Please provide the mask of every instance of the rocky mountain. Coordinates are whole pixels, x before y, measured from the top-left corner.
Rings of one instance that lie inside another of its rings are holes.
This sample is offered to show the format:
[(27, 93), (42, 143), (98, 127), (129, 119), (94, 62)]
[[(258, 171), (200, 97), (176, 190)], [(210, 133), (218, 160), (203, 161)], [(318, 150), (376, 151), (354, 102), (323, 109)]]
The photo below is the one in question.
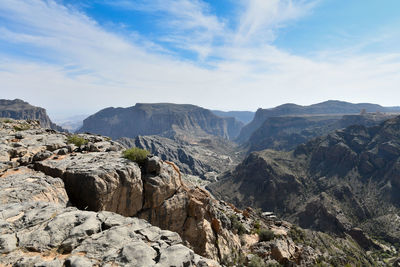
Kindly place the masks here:
[[(355, 238), (349, 235), (339, 237), (310, 230), (304, 230), (290, 223), (279, 220), (267, 213), (262, 213), (251, 208), (240, 210), (231, 204), (214, 199), (206, 190), (194, 186), (190, 187), (183, 182), (179, 168), (174, 163), (151, 156), (139, 164), (122, 157), (122, 146), (106, 137), (86, 134), (72, 135), (41, 128), (35, 121), (11, 121), (0, 122), (0, 265), (31, 266), (221, 266), (242, 265), (246, 266), (293, 265), (306, 266), (331, 264), (337, 266), (350, 265), (376, 266), (385, 265), (378, 253), (383, 250), (378, 246), (369, 253), (355, 242)], [(361, 237), (365, 237), (362, 232), (355, 230)]]
[(214, 114), (220, 117), (232, 117), (239, 121), (244, 123), (245, 124), (246, 124), (253, 120), (255, 113), (256, 112), (246, 111), (227, 111), (211, 110)]
[(83, 125), (78, 132), (90, 132), (109, 136), (114, 139), (125, 137), (134, 138), (139, 135), (158, 135), (166, 137), (172, 137), (176, 135), (180, 135), (189, 138), (192, 136), (197, 136), (214, 135), (229, 139), (234, 139), (238, 134), (243, 124), (237, 121), (233, 118), (222, 118), (217, 116), (207, 109), (192, 105), (186, 105), (162, 103), (154, 104), (138, 104), (128, 108), (107, 108), (100, 111), (84, 120)]
[(63, 131), (63, 128), (62, 128), (51, 121), (47, 114), (45, 109), (39, 107), (33, 106), (26, 102), (22, 100), (18, 99), (12, 100), (0, 99), (0, 117), (7, 118), (29, 120), (38, 120), (41, 126), (45, 128), (49, 128), (60, 131)]
[(304, 106), (293, 104), (285, 104), (269, 109), (258, 109), (252, 121), (241, 129), (241, 131), (237, 139), (238, 142), (243, 143), (247, 141), (250, 137), (264, 122), (267, 118), (292, 115), (318, 115), (334, 114), (338, 115), (353, 114), (359, 114), (363, 111), (368, 112), (400, 112), (400, 107), (383, 107), (379, 105), (366, 103), (356, 104), (349, 103), (347, 102), (330, 100), (328, 101), (308, 106)]
[(139, 136), (134, 139), (127, 138), (123, 138), (116, 140), (128, 148), (135, 147), (145, 149), (164, 160), (172, 161), (176, 163), (180, 169), (182, 173), (200, 177), (202, 179), (210, 181), (215, 181), (217, 175), (227, 170), (236, 166), (243, 159), (243, 155), (236, 144), (220, 137), (210, 136), (190, 141), (181, 140), (177, 138), (172, 139), (154, 135), (152, 136)]
[(386, 242), (393, 251), (386, 256), (392, 258), (400, 248), (400, 220), (396, 219), (400, 211), (400, 184), (399, 180), (400, 160), (400, 116), (384, 122), (377, 126), (369, 127), (355, 125), (312, 140), (299, 146), (295, 150), (287, 152), (268, 150), (252, 153), (232, 172), (226, 173), (223, 179), (208, 187), (215, 195), (242, 207), (250, 205), (274, 212), (293, 222), (297, 223), (302, 227), (343, 236), (347, 234), (357, 238), (356, 231), (364, 231), (374, 238), (365, 237), (360, 245), (364, 247), (375, 246), (375, 240)]
[(268, 117), (258, 129), (254, 131), (247, 142), (243, 146), (248, 152), (259, 151), (266, 149), (283, 150), (288, 151), (293, 149), (298, 145), (306, 142), (315, 137), (324, 135), (335, 130), (341, 129), (353, 125), (358, 125), (371, 126), (376, 125), (383, 121), (397, 116), (393, 114), (377, 113), (364, 113), (366, 114), (350, 115), (308, 115), (290, 116)]

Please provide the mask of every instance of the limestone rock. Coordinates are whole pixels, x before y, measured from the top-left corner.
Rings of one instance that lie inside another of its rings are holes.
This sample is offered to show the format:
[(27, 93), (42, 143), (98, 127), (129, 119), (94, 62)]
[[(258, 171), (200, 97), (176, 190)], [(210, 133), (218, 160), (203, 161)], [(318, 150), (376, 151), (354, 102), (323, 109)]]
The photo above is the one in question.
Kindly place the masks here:
[[(206, 264), (201, 266), (220, 266), (216, 262), (206, 259), (194, 254), (192, 250), (182, 245), (173, 232), (163, 231), (138, 218), (125, 218), (119, 215), (108, 212), (98, 213), (78, 210), (74, 208), (66, 208), (58, 204), (39, 202), (24, 202), (0, 205), (0, 249), (3, 254), (0, 260), (0, 264), (7, 265), (16, 263), (23, 264), (31, 264), (37, 266), (90, 266), (94, 264), (128, 266), (167, 266), (172, 263), (176, 266), (197, 266)], [(141, 233), (147, 229), (156, 235), (150, 240), (146, 235)], [(13, 233), (4, 233), (10, 231), (11, 228)]]
[(35, 169), (54, 177), (59, 177), (63, 179), (66, 189), (69, 193), (70, 200), (73, 204), (82, 209), (87, 209), (97, 211), (105, 210), (112, 211), (128, 216), (132, 216), (142, 209), (143, 189), (143, 184), (140, 171), (138, 165), (123, 158), (120, 152), (95, 152), (83, 154), (72, 154), (48, 159), (35, 163)]

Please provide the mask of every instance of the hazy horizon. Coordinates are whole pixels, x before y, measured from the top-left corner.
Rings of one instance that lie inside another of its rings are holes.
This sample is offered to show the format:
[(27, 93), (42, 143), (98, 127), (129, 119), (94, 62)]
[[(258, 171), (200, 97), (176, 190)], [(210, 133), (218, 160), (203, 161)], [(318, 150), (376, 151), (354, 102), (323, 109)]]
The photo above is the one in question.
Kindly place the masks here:
[(388, 0), (384, 4), (368, 0), (359, 5), (355, 2), (326, 0), (223, 0), (219, 1), (201, 0), (114, 0), (19, 0), (5, 0), (0, 2), (0, 81), (2, 85), (2, 98), (11, 99), (20, 98), (34, 105), (46, 108), (51, 117), (65, 117), (82, 114), (91, 114), (106, 107), (127, 107), (139, 102), (146, 103), (166, 102), (198, 105), (209, 109), (254, 111), (258, 108), (270, 108), (286, 103), (308, 105), (334, 99), (354, 103), (374, 103), (386, 106), (398, 106), (400, 77), (400, 18), (397, 13), (400, 7), (400, 1)]

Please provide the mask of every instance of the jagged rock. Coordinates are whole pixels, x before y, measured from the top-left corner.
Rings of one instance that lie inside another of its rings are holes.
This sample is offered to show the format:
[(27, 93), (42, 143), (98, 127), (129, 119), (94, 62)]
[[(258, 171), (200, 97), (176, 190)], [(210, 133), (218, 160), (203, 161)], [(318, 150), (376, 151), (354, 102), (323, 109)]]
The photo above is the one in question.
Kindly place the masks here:
[(265, 150), (251, 153), (234, 171), (228, 172), (216, 183), (208, 185), (213, 194), (243, 208), (247, 206), (257, 207), (267, 210), (310, 229), (332, 233), (342, 236), (347, 235), (352, 228), (357, 227), (362, 229), (365, 233), (394, 244), (398, 243), (400, 239), (400, 222), (394, 214), (400, 213), (400, 145), (400, 117), (395, 117), (384, 122), (377, 126), (369, 127), (354, 125), (314, 139), (289, 152)]
[[(66, 208), (58, 204), (39, 202), (23, 202), (4, 205), (0, 205), (0, 221), (2, 226), (6, 222), (13, 233), (4, 233), (4, 225), (0, 229), (0, 244), (2, 256), (0, 260), (0, 264), (6, 265), (15, 263), (24, 264), (37, 264), (34, 266), (44, 266), (62, 264), (66, 266), (91, 266), (95, 264), (111, 264), (134, 266), (168, 266), (168, 263), (172, 263), (176, 266), (197, 266), (201, 263), (206, 263), (206, 266), (219, 266), (216, 262), (197, 256), (189, 249), (182, 245), (174, 233), (167, 231), (163, 231), (138, 218), (123, 218), (119, 215), (108, 212), (97, 213), (86, 211), (80, 211), (74, 208)], [(145, 235), (141, 233), (147, 229), (155, 234), (151, 240)], [(20, 214), (16, 218), (15, 213)], [(18, 243), (15, 241), (18, 236)], [(110, 222), (114, 222), (111, 227)]]

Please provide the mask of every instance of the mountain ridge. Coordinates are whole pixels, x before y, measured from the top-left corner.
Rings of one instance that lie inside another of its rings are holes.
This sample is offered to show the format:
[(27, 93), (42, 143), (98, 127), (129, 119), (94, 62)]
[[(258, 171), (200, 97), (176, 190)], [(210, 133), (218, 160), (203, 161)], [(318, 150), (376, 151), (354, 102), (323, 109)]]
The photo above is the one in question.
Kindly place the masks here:
[(330, 100), (323, 102), (306, 106), (289, 103), (278, 106), (273, 108), (265, 109), (260, 108), (257, 110), (253, 120), (242, 128), (236, 140), (237, 142), (242, 143), (246, 142), (250, 138), (251, 134), (261, 126), (267, 118), (288, 115), (295, 115), (338, 114), (344, 115), (353, 114), (360, 114), (364, 110), (367, 112), (400, 112), (400, 107), (384, 107), (378, 104), (362, 103), (355, 104), (343, 101), (333, 100)]
[(127, 137), (134, 138), (139, 135), (160, 135), (166, 137), (172, 137), (176, 135), (191, 135), (195, 136), (214, 135), (229, 139), (235, 138), (244, 124), (237, 121), (233, 118), (222, 118), (215, 115), (211, 111), (194, 105), (186, 104), (154, 103), (150, 104), (142, 103), (137, 103), (136, 105), (126, 108), (115, 108), (111, 107), (103, 109), (85, 119), (82, 127), (78, 132), (91, 132), (106, 135), (116, 139), (123, 137)]

